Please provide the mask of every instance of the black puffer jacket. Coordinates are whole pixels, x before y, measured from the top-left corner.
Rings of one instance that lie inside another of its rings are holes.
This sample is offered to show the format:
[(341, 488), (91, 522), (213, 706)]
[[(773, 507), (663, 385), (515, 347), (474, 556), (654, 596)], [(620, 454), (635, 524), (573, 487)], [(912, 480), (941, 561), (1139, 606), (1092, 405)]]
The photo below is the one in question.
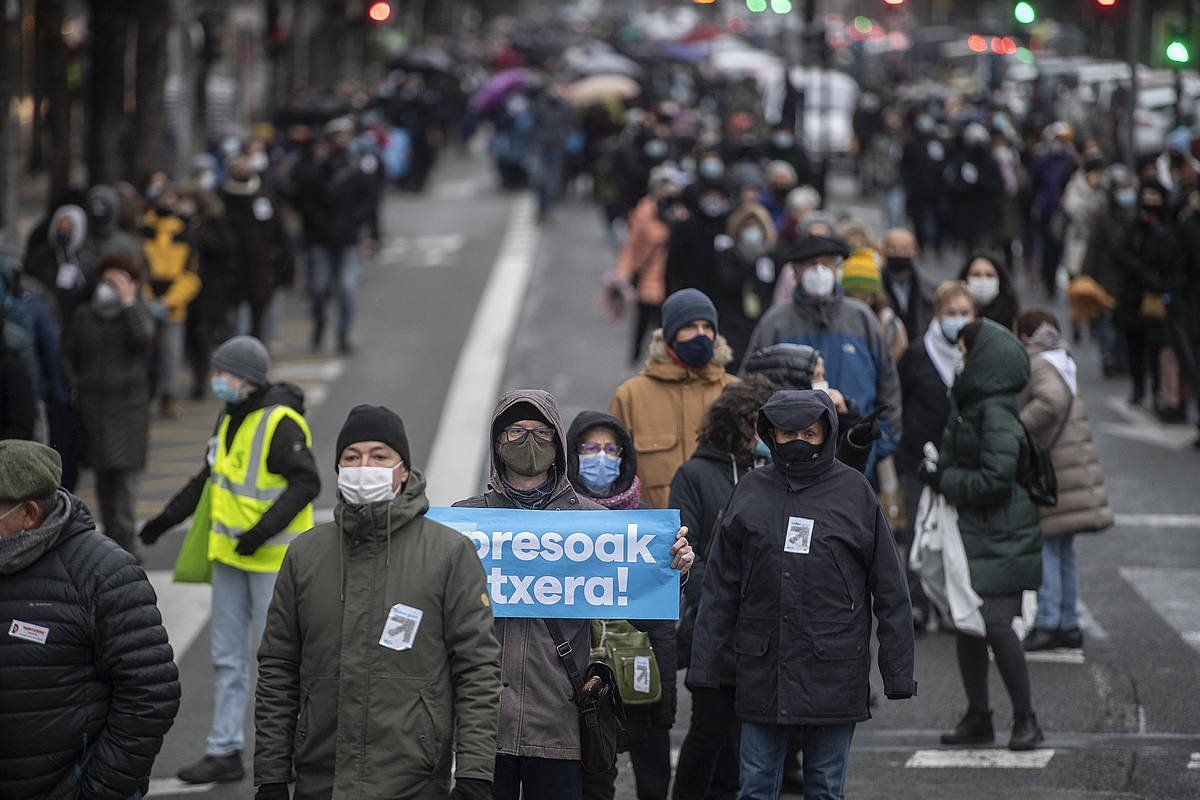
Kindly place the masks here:
[[(0, 635), (0, 798), (76, 798), (124, 800), (145, 793), (153, 762), (178, 710), (180, 694), (177, 670), (151, 585), (131, 554), (97, 531), (88, 510), (79, 499), (60, 489), (57, 505), (41, 529), (26, 535), (45, 536), (41, 546), (0, 564), (0, 623), (7, 635)], [(29, 625), (27, 639), (10, 633), (18, 623)]]
[[(787, 474), (776, 465), (753, 470), (740, 481), (727, 505), (709, 557), (688, 682), (694, 687), (720, 687), (722, 654), (731, 647), (736, 655), (736, 710), (741, 721), (787, 725), (849, 724), (868, 719), (871, 611), (878, 622), (879, 666), (887, 696), (898, 699), (915, 695), (913, 632), (908, 587), (892, 534), (872, 488), (862, 475), (833, 458), (838, 422), (832, 401), (821, 391), (778, 391), (759, 413), (759, 437), (770, 444), (774, 438), (769, 429), (800, 430), (823, 417), (830, 433), (816, 460), (790, 467)], [(800, 534), (807, 524), (808, 540), (788, 532), (794, 525)]]

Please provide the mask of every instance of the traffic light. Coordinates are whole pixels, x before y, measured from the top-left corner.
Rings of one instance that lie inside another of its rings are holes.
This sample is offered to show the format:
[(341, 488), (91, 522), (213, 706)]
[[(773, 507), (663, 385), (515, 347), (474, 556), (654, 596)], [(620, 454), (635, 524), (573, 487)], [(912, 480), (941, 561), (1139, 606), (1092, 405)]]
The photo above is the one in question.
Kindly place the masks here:
[(1174, 65), (1184, 65), (1190, 63), (1190, 51), (1186, 42), (1180, 37), (1174, 37), (1167, 45), (1165, 49), (1165, 54), (1167, 61)]
[(771, 9), (774, 14), (789, 14), (792, 10), (792, 4), (791, 0), (771, 0)]
[(904, 5), (905, 0), (884, 0), (885, 4), (889, 6), (896, 7)]
[(1015, 19), (1018, 23), (1025, 24), (1031, 24), (1036, 20), (1037, 16), (1036, 10), (1032, 4), (1023, 0), (1015, 4), (1013, 14)]
[(390, 3), (386, 0), (377, 0), (369, 5), (367, 11), (367, 16), (372, 22), (381, 23), (388, 21), (392, 15), (392, 8)]
[(1096, 0), (1096, 4), (1102, 8), (1108, 9), (1113, 8), (1117, 6), (1118, 0)]
[(746, 0), (746, 4), (747, 10), (753, 13), (761, 13), (765, 11), (767, 7), (767, 0)]

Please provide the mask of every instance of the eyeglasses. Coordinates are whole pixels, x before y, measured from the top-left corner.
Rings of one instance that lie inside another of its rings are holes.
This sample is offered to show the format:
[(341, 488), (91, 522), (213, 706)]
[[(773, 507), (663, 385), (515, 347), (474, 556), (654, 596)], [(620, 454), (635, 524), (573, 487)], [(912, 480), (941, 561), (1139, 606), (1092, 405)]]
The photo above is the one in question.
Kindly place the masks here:
[(530, 429), (518, 426), (510, 426), (502, 430), (502, 436), (508, 443), (518, 443), (524, 441), (531, 432), (538, 439), (544, 442), (553, 442), (555, 435), (555, 429), (542, 427)]
[(580, 455), (595, 455), (602, 451), (607, 455), (615, 458), (620, 456), (623, 451), (620, 446), (613, 444), (600, 445), (595, 443), (585, 443), (579, 445), (578, 451)]

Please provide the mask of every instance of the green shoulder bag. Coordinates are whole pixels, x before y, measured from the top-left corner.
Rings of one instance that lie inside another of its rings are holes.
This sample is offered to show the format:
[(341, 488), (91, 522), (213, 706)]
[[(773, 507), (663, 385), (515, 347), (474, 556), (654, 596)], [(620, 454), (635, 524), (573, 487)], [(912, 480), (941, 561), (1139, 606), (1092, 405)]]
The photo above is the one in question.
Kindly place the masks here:
[(662, 695), (662, 684), (656, 657), (647, 633), (640, 631), (626, 620), (593, 620), (592, 625), (592, 642), (591, 662), (599, 661), (608, 665), (614, 674), (623, 704), (627, 706), (651, 705), (658, 702)]

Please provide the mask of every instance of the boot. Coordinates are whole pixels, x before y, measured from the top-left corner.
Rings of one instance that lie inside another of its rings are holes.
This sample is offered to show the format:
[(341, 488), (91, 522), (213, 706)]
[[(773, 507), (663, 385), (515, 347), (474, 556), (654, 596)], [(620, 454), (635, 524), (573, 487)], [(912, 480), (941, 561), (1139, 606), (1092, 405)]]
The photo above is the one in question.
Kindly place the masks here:
[(1041, 628), (1034, 628), (1032, 632), (1027, 636), (1023, 642), (1023, 647), (1026, 652), (1034, 652), (1052, 650), (1059, 646), (1059, 636), (1058, 631)]
[(1012, 732), (1008, 747), (1012, 751), (1026, 751), (1033, 750), (1044, 741), (1044, 735), (1033, 712), (1023, 713), (1014, 713)]
[(991, 711), (968, 710), (964, 717), (952, 732), (946, 733), (941, 736), (941, 743), (947, 745), (963, 745), (992, 744), (995, 739)]
[(215, 756), (207, 755), (199, 761), (185, 767), (178, 772), (178, 777), (181, 782), (192, 784), (202, 784), (222, 782), (233, 782), (242, 780), (245, 775), (240, 752), (224, 756)]
[(1079, 628), (1067, 630), (1061, 630), (1057, 632), (1058, 646), (1071, 649), (1079, 649), (1083, 647), (1083, 634)]

